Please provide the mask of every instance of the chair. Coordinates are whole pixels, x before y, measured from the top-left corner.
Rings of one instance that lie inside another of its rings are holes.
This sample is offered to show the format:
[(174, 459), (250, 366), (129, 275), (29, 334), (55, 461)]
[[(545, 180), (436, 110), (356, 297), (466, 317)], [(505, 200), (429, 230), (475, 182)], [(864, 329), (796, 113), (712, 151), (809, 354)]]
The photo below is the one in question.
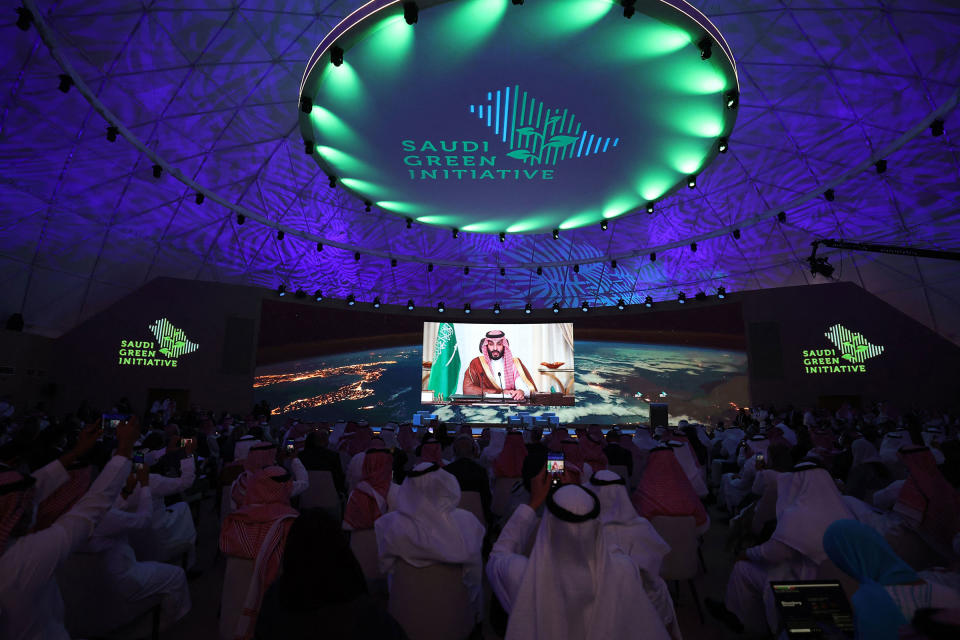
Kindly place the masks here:
[(479, 492), (475, 491), (462, 491), (458, 508), (468, 511), (477, 517), (481, 524), (486, 525), (485, 515), (483, 510), (481, 496)]
[(626, 466), (624, 465), (611, 465), (607, 468), (611, 471), (615, 473), (628, 482), (630, 481), (630, 475)]
[(243, 609), (254, 567), (254, 560), (229, 556), (227, 560), (223, 583), (220, 606), (220, 614), (219, 635), (222, 640), (230, 640), (234, 638), (240, 614)]
[(463, 570), (460, 564), (436, 564), (421, 568), (415, 567), (402, 560), (397, 560), (392, 573), (388, 611), (398, 622), (411, 640), (465, 640), (471, 633), (475, 624), (467, 590), (463, 583)]
[(300, 496), (300, 509), (318, 508), (328, 512), (338, 521), (342, 518), (340, 497), (336, 489), (331, 472), (327, 470), (308, 471), (309, 487)]
[(359, 563), (366, 579), (372, 581), (383, 578), (379, 568), (379, 554), (375, 531), (372, 527), (371, 529), (355, 530), (350, 533), (350, 547)]
[(513, 478), (497, 477), (494, 483), (491, 501), (491, 511), (498, 516), (505, 516), (510, 503), (510, 496), (513, 486), (522, 479), (518, 478)]
[(676, 605), (679, 601), (681, 579), (688, 581), (701, 622), (704, 620), (699, 599), (693, 579), (698, 575), (698, 541), (695, 520), (692, 516), (677, 517), (665, 516), (655, 516), (649, 520), (657, 532), (670, 547), (670, 552), (664, 557), (661, 567), (660, 575), (665, 581), (674, 581), (676, 590)]

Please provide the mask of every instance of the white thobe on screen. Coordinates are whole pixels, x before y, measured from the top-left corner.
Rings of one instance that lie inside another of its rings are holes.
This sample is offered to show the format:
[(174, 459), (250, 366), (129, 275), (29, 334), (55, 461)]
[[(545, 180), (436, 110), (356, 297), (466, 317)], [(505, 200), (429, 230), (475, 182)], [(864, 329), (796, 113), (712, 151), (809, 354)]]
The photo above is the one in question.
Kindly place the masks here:
[[(491, 359), (490, 363), (493, 380), (500, 386), (504, 388), (509, 388), (509, 383), (507, 380), (503, 358), (495, 360)], [(522, 369), (516, 366), (515, 371), (516, 374), (514, 384), (514, 388), (523, 391), (525, 395), (529, 396), (530, 390), (522, 376)]]
[[(0, 638), (19, 640), (67, 640), (69, 636), (63, 626), (63, 601), (53, 574), (67, 557), (89, 538), (100, 520), (113, 504), (130, 471), (130, 459), (116, 455), (106, 465), (85, 495), (66, 513), (61, 516), (49, 527), (41, 531), (8, 541), (8, 546), (0, 558)], [(32, 474), (37, 480), (36, 503), (40, 502), (69, 477), (59, 460), (54, 462)]]

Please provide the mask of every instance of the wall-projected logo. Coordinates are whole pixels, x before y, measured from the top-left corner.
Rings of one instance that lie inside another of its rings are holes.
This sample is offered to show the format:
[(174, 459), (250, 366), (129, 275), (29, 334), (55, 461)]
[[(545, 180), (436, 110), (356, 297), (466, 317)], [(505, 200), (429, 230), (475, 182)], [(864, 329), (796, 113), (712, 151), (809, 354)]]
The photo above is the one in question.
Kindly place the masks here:
[(156, 340), (121, 340), (118, 352), (118, 364), (128, 366), (169, 367), (177, 367), (179, 357), (197, 351), (199, 345), (189, 340), (183, 330), (172, 325), (166, 318), (162, 318), (147, 326)]
[(411, 180), (552, 180), (556, 176), (554, 170), (541, 168), (565, 161), (596, 156), (618, 148), (621, 138), (605, 136), (587, 130), (574, 114), (563, 108), (545, 107), (543, 102), (515, 86), (487, 92), (485, 103), (469, 104), (468, 111), (494, 133), (494, 143), (507, 146), (498, 166), (498, 155), (491, 153), (489, 141), (458, 140), (402, 140), (402, 150), (419, 152), (403, 157)]
[(803, 365), (806, 373), (811, 374), (838, 373), (866, 373), (867, 369), (865, 362), (883, 353), (885, 347), (873, 344), (861, 334), (854, 332), (839, 324), (834, 324), (823, 334), (835, 348), (803, 349)]

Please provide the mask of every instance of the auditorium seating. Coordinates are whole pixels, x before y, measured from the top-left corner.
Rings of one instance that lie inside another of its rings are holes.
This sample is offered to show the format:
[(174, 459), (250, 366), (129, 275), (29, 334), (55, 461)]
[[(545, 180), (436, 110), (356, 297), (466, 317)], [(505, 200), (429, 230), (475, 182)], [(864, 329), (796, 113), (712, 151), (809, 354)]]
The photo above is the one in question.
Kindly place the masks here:
[(673, 581), (675, 586), (674, 604), (680, 606), (680, 581), (687, 581), (691, 591), (701, 622), (704, 620), (699, 599), (693, 579), (698, 575), (698, 540), (695, 519), (691, 516), (679, 517), (655, 516), (649, 520), (658, 533), (672, 549), (662, 561), (660, 576), (668, 582)]
[(470, 613), (471, 609), (467, 592), (463, 582), (462, 565), (452, 564), (437, 564), (419, 568), (399, 559), (392, 570), (389, 606), (388, 611), (400, 624), (411, 640), (463, 640), (469, 636), (474, 626)]

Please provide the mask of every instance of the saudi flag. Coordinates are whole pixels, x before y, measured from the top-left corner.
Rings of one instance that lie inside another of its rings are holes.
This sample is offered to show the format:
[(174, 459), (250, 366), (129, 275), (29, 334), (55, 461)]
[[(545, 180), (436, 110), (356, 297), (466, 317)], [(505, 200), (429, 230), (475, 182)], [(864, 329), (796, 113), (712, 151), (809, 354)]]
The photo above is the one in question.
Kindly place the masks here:
[(433, 392), (435, 398), (441, 400), (449, 400), (456, 390), (460, 374), (460, 359), (454, 327), (451, 323), (441, 323), (438, 331), (434, 353), (434, 358), (429, 377), (427, 388)]

